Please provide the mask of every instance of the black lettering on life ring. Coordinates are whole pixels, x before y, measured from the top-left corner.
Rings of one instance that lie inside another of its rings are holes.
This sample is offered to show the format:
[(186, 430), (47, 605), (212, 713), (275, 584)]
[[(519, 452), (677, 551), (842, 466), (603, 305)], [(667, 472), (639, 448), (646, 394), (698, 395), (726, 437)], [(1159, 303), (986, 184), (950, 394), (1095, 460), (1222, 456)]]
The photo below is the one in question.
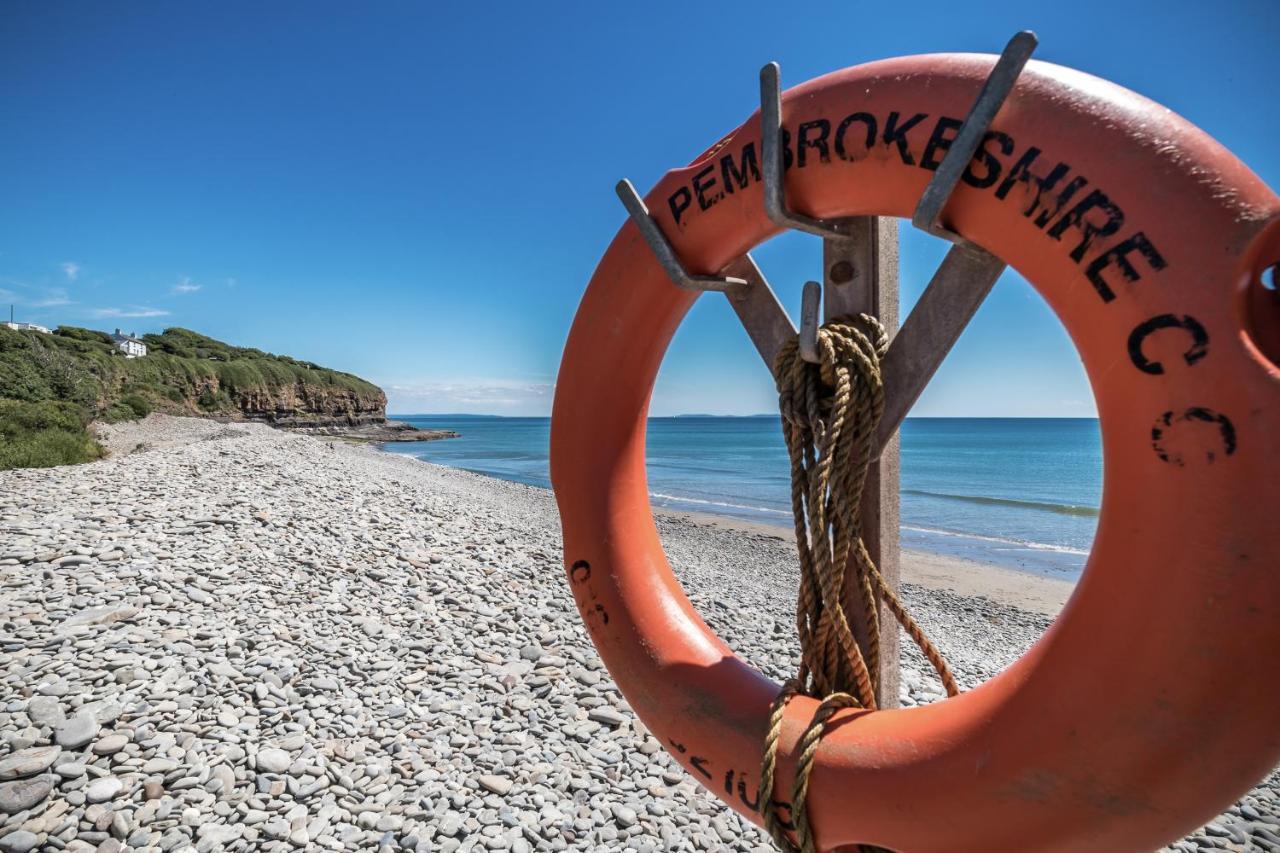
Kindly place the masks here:
[[(793, 831), (795, 828), (793, 821), (793, 811), (791, 803), (787, 801), (774, 799), (770, 799), (769, 803), (780, 826), (787, 831)], [(783, 815), (784, 809), (786, 814)]]
[(1185, 330), (1191, 340), (1189, 347), (1183, 352), (1182, 357), (1188, 366), (1194, 365), (1208, 354), (1209, 335), (1203, 325), (1194, 318), (1188, 315), (1179, 316), (1171, 314), (1163, 314), (1151, 318), (1136, 326), (1128, 338), (1128, 352), (1132, 362), (1140, 371), (1153, 375), (1165, 374), (1165, 367), (1161, 362), (1150, 360), (1144, 353), (1142, 347), (1147, 337), (1160, 330), (1176, 328)]
[(761, 793), (757, 788), (753, 793), (755, 794), (754, 801), (748, 797), (747, 782), (747, 777), (745, 772), (738, 779), (737, 790), (738, 796), (743, 805), (753, 812), (757, 812), (759, 808)]
[[(1185, 467), (1189, 448), (1178, 449), (1175, 443), (1186, 444), (1193, 440), (1185, 428), (1180, 429), (1181, 425), (1201, 423), (1216, 426), (1222, 446), (1222, 455), (1229, 456), (1235, 452), (1237, 444), (1236, 432), (1231, 420), (1224, 415), (1203, 407), (1191, 407), (1180, 413), (1169, 411), (1158, 418), (1151, 431), (1152, 446), (1161, 460), (1179, 467)], [(1204, 453), (1207, 464), (1212, 464), (1217, 458), (1218, 450), (1200, 447), (1199, 451)]]
[(571, 584), (577, 584), (582, 583), (590, 579), (591, 575), (591, 567), (588, 561), (584, 560), (579, 560), (573, 563), (569, 571), (569, 576)]

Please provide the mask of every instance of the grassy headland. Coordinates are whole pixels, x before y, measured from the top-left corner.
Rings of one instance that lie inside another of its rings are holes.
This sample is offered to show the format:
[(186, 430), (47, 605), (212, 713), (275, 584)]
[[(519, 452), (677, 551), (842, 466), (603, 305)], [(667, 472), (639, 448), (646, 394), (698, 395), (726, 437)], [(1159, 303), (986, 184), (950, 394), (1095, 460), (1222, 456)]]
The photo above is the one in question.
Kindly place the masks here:
[(141, 338), (149, 348), (146, 357), (126, 359), (107, 333), (62, 325), (52, 334), (0, 328), (0, 468), (41, 467), (93, 460), (103, 453), (86, 429), (92, 420), (115, 422), (142, 417), (154, 410), (170, 413), (307, 425), (382, 421), (386, 397), (378, 387), (355, 376), (288, 357), (230, 345), (186, 329), (174, 328)]

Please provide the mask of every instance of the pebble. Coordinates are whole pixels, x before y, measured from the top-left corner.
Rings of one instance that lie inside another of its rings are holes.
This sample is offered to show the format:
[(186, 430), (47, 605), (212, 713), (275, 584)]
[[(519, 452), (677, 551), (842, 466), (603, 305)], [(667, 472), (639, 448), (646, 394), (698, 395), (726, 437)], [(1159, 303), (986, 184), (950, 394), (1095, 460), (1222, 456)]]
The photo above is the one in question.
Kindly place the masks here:
[(49, 775), (0, 783), (0, 812), (7, 814), (16, 814), (33, 808), (46, 799), (53, 789), (53, 779)]
[(601, 706), (591, 709), (588, 713), (588, 719), (592, 721), (613, 727), (621, 726), (627, 718), (609, 706)]
[(95, 755), (106, 756), (114, 754), (125, 748), (129, 741), (126, 735), (117, 733), (108, 735), (101, 738), (94, 743), (92, 747), (92, 751)]
[(461, 833), (462, 829), (462, 822), (457, 814), (451, 813), (445, 816), (441, 821), (438, 828), (438, 834), (450, 838), (455, 837)]
[(33, 725), (55, 727), (60, 726), (65, 720), (65, 713), (60, 701), (53, 697), (37, 696), (28, 701), (27, 714)]
[(257, 757), (257, 766), (260, 771), (272, 773), (283, 773), (287, 771), (293, 762), (292, 756), (283, 750), (274, 748), (260, 750)]
[[(154, 416), (102, 429), (113, 457), (88, 465), (0, 473), (0, 587), (5, 597), (0, 657), (0, 801), (29, 806), (0, 817), (0, 843), (68, 853), (213, 853), (220, 850), (431, 851), (759, 851), (772, 849), (768, 838), (696, 783), (638, 720), (599, 660), (564, 583), (558, 515), (550, 492), (421, 463), (413, 458), (250, 424)], [(780, 535), (731, 531), (658, 513), (666, 555), (699, 612), (732, 647), (775, 681), (793, 674), (795, 556)], [(1049, 618), (990, 601), (906, 585), (903, 597), (947, 654), (964, 688), (998, 673), (1046, 629)], [(1274, 774), (1206, 829), (1171, 850), (1271, 849), (1280, 842), (1279, 786)], [(900, 695), (907, 705), (932, 701), (939, 693), (925, 661), (907, 656)]]
[(116, 777), (109, 776), (97, 779), (87, 785), (84, 792), (86, 800), (90, 803), (101, 803), (113, 799), (123, 790), (123, 783)]
[(40, 773), (50, 767), (61, 752), (61, 747), (46, 745), (22, 749), (0, 759), (0, 781), (15, 779)]
[(37, 835), (29, 831), (20, 829), (0, 837), (0, 850), (4, 853), (26, 853), (35, 849), (40, 841)]
[(91, 715), (81, 714), (68, 720), (58, 728), (55, 734), (55, 740), (59, 746), (68, 749), (77, 749), (87, 744), (97, 736), (100, 727), (97, 721)]
[(477, 779), (478, 784), (486, 790), (497, 795), (502, 796), (510, 792), (513, 785), (512, 780), (501, 776), (485, 774), (487, 775), (480, 775)]

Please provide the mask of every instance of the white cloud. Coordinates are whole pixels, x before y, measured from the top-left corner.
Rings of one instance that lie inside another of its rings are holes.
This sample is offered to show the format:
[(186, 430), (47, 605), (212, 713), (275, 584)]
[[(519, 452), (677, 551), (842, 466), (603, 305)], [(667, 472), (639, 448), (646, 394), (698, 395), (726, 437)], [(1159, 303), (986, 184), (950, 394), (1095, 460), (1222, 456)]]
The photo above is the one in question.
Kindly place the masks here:
[(103, 308), (93, 309), (93, 315), (100, 318), (145, 318), (165, 316), (169, 315), (169, 311), (138, 306), (123, 308)]
[(388, 396), (388, 410), (405, 413), (423, 413), (432, 412), (453, 413), (464, 412), (482, 414), (548, 414), (555, 384), (548, 382), (536, 382), (496, 379), (478, 379), (449, 383), (422, 382), (386, 383), (382, 385)]
[(73, 261), (65, 261), (60, 266), (63, 272), (69, 281), (76, 281), (82, 268), (81, 265)]
[(49, 308), (75, 304), (68, 296), (65, 290), (61, 288), (48, 288), (31, 285), (9, 279), (4, 282), (29, 292), (23, 293), (7, 288), (0, 288), (0, 301), (34, 309)]
[(202, 285), (191, 281), (189, 277), (183, 277), (181, 281), (172, 287), (172, 292), (176, 294), (187, 294), (197, 292), (202, 289)]
[(35, 308), (46, 308), (64, 306), (74, 304), (74, 301), (68, 298), (65, 292), (56, 289), (48, 292), (46, 296), (26, 303), (29, 306)]

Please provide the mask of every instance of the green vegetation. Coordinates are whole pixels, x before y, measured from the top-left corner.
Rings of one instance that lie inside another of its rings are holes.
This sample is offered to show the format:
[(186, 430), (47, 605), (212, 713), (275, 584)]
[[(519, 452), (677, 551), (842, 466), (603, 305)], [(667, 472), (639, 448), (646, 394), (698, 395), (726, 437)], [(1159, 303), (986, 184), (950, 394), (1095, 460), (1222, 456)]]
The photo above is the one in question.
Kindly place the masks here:
[(14, 400), (0, 400), (0, 469), (23, 467), (45, 467), (83, 462), (99, 458), (104, 451), (85, 430), (88, 423), (85, 409), (71, 403), (47, 401), (33, 402)]
[(52, 334), (0, 329), (0, 468), (65, 464), (98, 458), (102, 452), (84, 428), (93, 419), (111, 423), (144, 417), (152, 411), (231, 418), (249, 417), (273, 421), (295, 418), (326, 420), (381, 416), (386, 398), (378, 387), (355, 376), (251, 348), (235, 347), (186, 329), (172, 327), (161, 334), (143, 336), (149, 355), (129, 360), (118, 351), (107, 333), (62, 325)]

